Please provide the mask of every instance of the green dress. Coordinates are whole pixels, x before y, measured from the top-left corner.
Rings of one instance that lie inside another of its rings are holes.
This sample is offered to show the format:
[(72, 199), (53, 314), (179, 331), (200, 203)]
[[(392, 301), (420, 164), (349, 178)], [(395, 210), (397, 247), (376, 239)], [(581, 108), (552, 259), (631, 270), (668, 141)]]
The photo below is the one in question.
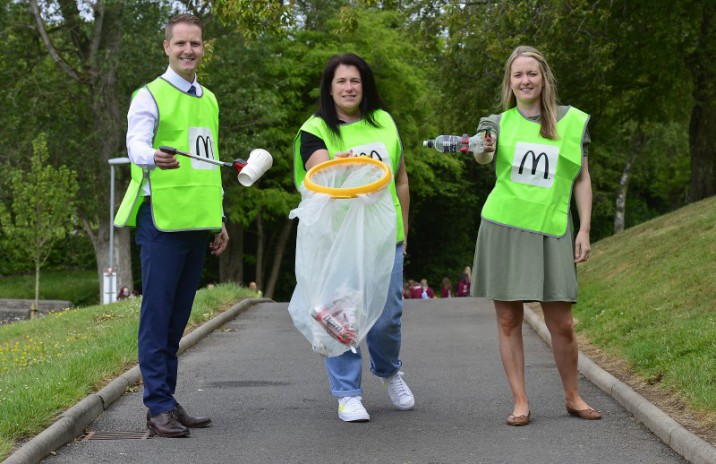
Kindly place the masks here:
[[(537, 233), (504, 226), (483, 220), (479, 229), (474, 256), (471, 295), (501, 301), (555, 301), (576, 302), (578, 290), (576, 266), (574, 262), (574, 232), (570, 215), (566, 234), (560, 238), (550, 237)], [(488, 128), (497, 135), (499, 144), (499, 125), (501, 115), (492, 115), (479, 121), (478, 131)], [(587, 148), (590, 141), (589, 133), (585, 131), (583, 143), (583, 156), (587, 156)], [(558, 120), (566, 113), (568, 107), (559, 106)], [(529, 119), (539, 123), (539, 117)]]

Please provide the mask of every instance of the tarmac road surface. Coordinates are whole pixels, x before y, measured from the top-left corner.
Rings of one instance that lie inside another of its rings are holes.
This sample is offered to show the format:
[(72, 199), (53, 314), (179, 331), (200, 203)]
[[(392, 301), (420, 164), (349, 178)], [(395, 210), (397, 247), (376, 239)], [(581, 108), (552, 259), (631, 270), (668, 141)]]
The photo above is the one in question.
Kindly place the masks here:
[[(582, 397), (605, 414), (602, 421), (585, 421), (569, 416), (565, 409), (560, 380), (549, 348), (528, 325), (524, 325), (528, 391), (531, 402), (532, 423), (524, 427), (510, 427), (504, 422), (512, 407), (510, 391), (499, 359), (494, 311), (491, 302), (473, 298), (406, 300), (404, 309), (402, 354), (404, 378), (416, 397), (416, 407), (409, 412), (394, 409), (382, 384), (371, 374), (364, 358), (363, 403), (372, 417), (369, 423), (344, 423), (337, 418), (337, 400), (331, 396), (322, 357), (312, 352), (309, 342), (294, 328), (285, 303), (258, 303), (181, 355), (177, 398), (190, 413), (212, 417), (212, 428), (192, 430), (189, 439), (144, 439), (76, 440), (42, 461), (49, 464), (154, 463), (340, 464), (345, 463), (449, 464), (476, 463), (582, 464), (679, 463), (686, 462), (609, 396), (580, 376)], [(87, 429), (98, 434), (146, 431), (141, 387), (116, 401)]]

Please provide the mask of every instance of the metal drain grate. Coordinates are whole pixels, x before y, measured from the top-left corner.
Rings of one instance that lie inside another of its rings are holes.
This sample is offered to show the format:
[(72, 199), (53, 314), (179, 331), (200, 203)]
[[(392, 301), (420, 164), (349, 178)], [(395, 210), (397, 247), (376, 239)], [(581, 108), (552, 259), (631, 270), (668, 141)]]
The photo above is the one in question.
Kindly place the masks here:
[(141, 432), (111, 432), (93, 431), (88, 433), (80, 439), (81, 441), (96, 440), (143, 440), (149, 438), (149, 431)]

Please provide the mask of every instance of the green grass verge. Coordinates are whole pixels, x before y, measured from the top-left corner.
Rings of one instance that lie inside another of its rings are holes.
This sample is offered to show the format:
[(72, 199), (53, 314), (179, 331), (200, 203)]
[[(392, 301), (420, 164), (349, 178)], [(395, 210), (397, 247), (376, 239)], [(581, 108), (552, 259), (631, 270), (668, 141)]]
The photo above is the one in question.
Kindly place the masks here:
[(712, 424), (716, 423), (716, 310), (716, 196), (635, 227), (594, 244), (591, 261), (579, 267), (580, 299), (574, 310), (578, 331), (586, 336), (591, 343), (610, 353), (626, 360), (634, 373), (669, 393), (675, 394)]
[[(577, 330), (606, 352), (626, 360), (637, 375), (684, 400), (689, 407), (716, 424), (716, 326), (716, 207), (716, 197), (691, 205), (594, 244), (592, 259), (580, 268), (580, 303), (574, 307)], [(97, 306), (60, 313), (41, 319), (0, 326), (0, 460), (8, 455), (17, 440), (38, 433), (58, 414), (136, 362), (137, 300)], [(217, 310), (250, 294), (247, 290), (231, 285), (220, 285), (211, 291), (203, 290), (198, 293), (192, 316), (192, 323), (208, 320)]]
[[(51, 423), (57, 414), (67, 409), (91, 392), (96, 390), (137, 362), (137, 335), (139, 311), (139, 300), (127, 300), (107, 305), (89, 307), (58, 312), (42, 318), (0, 326), (0, 462), (10, 454), (18, 440), (35, 435)], [(221, 284), (210, 290), (200, 290), (197, 294), (189, 324), (198, 324), (208, 320), (241, 299), (255, 296), (250, 290), (231, 284)]]
[[(41, 272), (40, 279), (40, 299), (50, 299), (71, 301), (73, 306), (86, 306), (98, 303), (99, 293), (99, 283), (96, 271), (54, 271), (52, 272)], [(19, 299), (34, 299), (35, 285), (35, 275), (22, 275), (8, 276), (0, 278), (0, 298)]]

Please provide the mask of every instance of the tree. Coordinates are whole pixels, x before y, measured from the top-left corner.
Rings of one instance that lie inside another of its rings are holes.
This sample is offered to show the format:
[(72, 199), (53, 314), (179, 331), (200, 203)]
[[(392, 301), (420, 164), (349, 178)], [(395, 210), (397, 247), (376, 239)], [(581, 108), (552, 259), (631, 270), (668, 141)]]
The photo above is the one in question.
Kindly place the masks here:
[[(188, 0), (182, 2), (143, 0), (58, 0), (46, 2), (27, 0), (38, 43), (44, 48), (46, 56), (64, 77), (64, 87), (60, 93), (71, 92), (81, 111), (69, 111), (66, 120), (72, 131), (55, 131), (53, 141), (62, 135), (61, 143), (76, 145), (72, 156), (67, 157), (70, 164), (74, 163), (80, 177), (83, 197), (99, 199), (81, 203), (79, 214), (85, 232), (91, 239), (95, 249), (97, 272), (100, 277), (107, 266), (118, 268), (120, 281), (132, 282), (130, 229), (117, 229), (115, 242), (117, 263), (107, 263), (109, 224), (105, 217), (106, 207), (102, 199), (107, 199), (108, 171), (107, 159), (124, 155), (125, 115), (131, 92), (159, 74), (164, 57), (161, 45), (164, 23), (174, 10), (191, 11), (203, 19), (208, 29), (218, 26), (216, 19), (234, 20), (239, 26), (240, 36), (257, 37), (285, 27), (289, 18), (289, 5), (279, 1), (250, 2), (234, 0), (208, 2)], [(120, 169), (115, 198), (121, 199), (127, 173)], [(210, 63), (215, 41), (208, 40), (206, 61)], [(119, 61), (126, 65), (119, 68)], [(79, 153), (90, 156), (75, 156)]]
[[(292, 135), (286, 128), (293, 126), (289, 119), (297, 105), (288, 98), (295, 95), (296, 70), (279, 45), (283, 39), (279, 36), (262, 35), (260, 40), (246, 40), (233, 24), (222, 26), (214, 23), (215, 29), (211, 31), (213, 54), (205, 62), (200, 78), (217, 95), (221, 110), (220, 156), (225, 159), (247, 158), (254, 147), (266, 148), (273, 156), (273, 167), (255, 184), (249, 188), (238, 185), (235, 172), (224, 172), (224, 205), (230, 239), (228, 249), (219, 258), (219, 277), (221, 281), (245, 282), (254, 279), (267, 297), (272, 297), (293, 223), (287, 221), (288, 212), (298, 204), (299, 198), (292, 188), (290, 159)], [(244, 269), (244, 264), (253, 265), (253, 269)]]
[[(334, 52), (354, 51), (365, 58), (373, 67), (381, 97), (387, 109), (395, 119), (400, 131), (409, 178), (411, 195), (405, 274), (418, 278), (426, 277), (429, 281), (438, 282), (446, 275), (457, 274), (472, 258), (474, 236), (478, 214), (464, 214), (475, 211), (479, 196), (471, 181), (478, 170), (474, 162), (460, 156), (443, 155), (422, 146), (423, 140), (441, 133), (465, 132), (469, 130), (463, 124), (450, 127), (445, 125), (445, 117), (454, 110), (444, 105), (436, 84), (446, 77), (441, 67), (420, 54), (417, 42), (408, 41), (410, 26), (402, 11), (386, 3), (382, 9), (373, 7), (342, 9), (337, 27)], [(324, 56), (317, 68), (320, 73), (329, 55)]]
[[(465, 2), (453, 0), (434, 2), (416, 0), (411, 2), (420, 31), (440, 25), (446, 46), (435, 55), (445, 110), (444, 122), (455, 127), (480, 115), (500, 111), (495, 98), (502, 78), (504, 60), (515, 46), (521, 44), (535, 45), (546, 55), (558, 79), (558, 92), (561, 101), (581, 108), (591, 114), (589, 129), (593, 141), (589, 148), (594, 194), (592, 238), (597, 239), (613, 233), (613, 227), (637, 223), (663, 213), (675, 206), (671, 200), (684, 197), (674, 191), (671, 181), (668, 196), (652, 195), (653, 186), (629, 181), (635, 176), (641, 181), (645, 172), (662, 177), (668, 175), (681, 180), (689, 168), (682, 163), (662, 163), (665, 150), (679, 157), (682, 151), (673, 152), (671, 143), (660, 147), (652, 141), (664, 140), (659, 131), (680, 125), (685, 131), (694, 99), (691, 94), (695, 81), (690, 75), (686, 60), (708, 44), (715, 33), (707, 27), (702, 30), (702, 48), (695, 39), (707, 8), (693, 1), (637, 0), (605, 2), (590, 0), (565, 0), (500, 2), (491, 0)], [(698, 55), (698, 68), (705, 71), (700, 81), (709, 82), (710, 52)], [(710, 161), (700, 160), (707, 174)], [(713, 138), (700, 137), (705, 147)], [(708, 101), (703, 95), (695, 100)], [(442, 15), (433, 14), (436, 8)]]
[[(230, 112), (222, 113), (222, 140), (224, 152), (247, 153), (253, 144), (267, 149), (274, 155), (274, 166), (256, 186), (246, 189), (231, 182), (225, 184), (226, 205), (230, 221), (242, 223), (244, 239), (237, 243), (232, 235), (232, 246), (238, 244), (246, 250), (246, 262), (255, 265), (255, 280), (262, 283), (268, 297), (282, 261), (292, 259), (292, 222), (286, 220), (289, 211), (298, 204), (299, 197), (293, 184), (293, 140), (299, 127), (316, 108), (319, 84), (323, 67), (331, 55), (351, 51), (363, 56), (373, 67), (381, 95), (387, 108), (396, 119), (401, 132), (411, 183), (411, 218), (420, 210), (420, 199), (431, 196), (449, 200), (468, 192), (467, 183), (461, 179), (462, 163), (454, 157), (437, 156), (421, 146), (423, 137), (435, 131), (431, 128), (433, 106), (429, 104), (430, 85), (423, 69), (413, 61), (417, 55), (404, 40), (402, 19), (397, 12), (355, 7), (346, 9), (334, 8), (332, 16), (322, 16), (316, 30), (298, 28), (285, 35), (262, 36), (260, 41), (244, 42), (229, 36), (217, 39), (214, 60), (208, 65), (212, 88), (219, 97), (223, 108), (233, 108)], [(223, 259), (238, 263), (232, 251)], [(228, 43), (242, 44), (232, 50)], [(471, 227), (461, 223), (453, 229)], [(251, 276), (244, 270), (244, 278), (251, 281)], [(288, 274), (284, 280), (293, 281), (292, 275)], [(330, 1), (302, 3), (319, 3), (324, 6)], [(423, 235), (430, 243), (430, 233)], [(421, 242), (416, 241), (416, 253)], [(334, 6), (346, 3), (337, 1)]]
[(75, 173), (64, 166), (55, 169), (48, 162), (47, 138), (45, 134), (40, 134), (34, 141), (30, 169), (25, 172), (17, 169), (9, 174), (9, 187), (12, 193), (12, 203), (9, 209), (0, 204), (0, 220), (6, 244), (5, 248), (32, 260), (35, 272), (35, 310), (38, 303), (40, 291), (40, 270), (56, 242), (62, 239), (74, 229), (76, 217), (75, 195), (79, 189)]
[(262, 34), (272, 34), (283, 33), (293, 20), (291, 12), (291, 2), (286, 3), (281, 0), (213, 0), (212, 4), (217, 16), (221, 21), (233, 25), (244, 38), (254, 38)]
[[(649, 1), (631, 1), (616, 2), (611, 8), (604, 7), (607, 18), (605, 25), (608, 39), (613, 43), (611, 57), (612, 68), (606, 80), (610, 91), (604, 102), (600, 116), (603, 121), (600, 135), (605, 146), (620, 147), (613, 151), (622, 164), (615, 206), (614, 233), (618, 233), (630, 224), (635, 224), (667, 211), (672, 207), (671, 200), (656, 204), (653, 185), (641, 185), (640, 178), (645, 171), (654, 175), (660, 172), (657, 168), (668, 169), (663, 161), (667, 152), (673, 155), (672, 143), (663, 137), (664, 132), (680, 123), (685, 131), (691, 100), (689, 93), (690, 78), (683, 62), (683, 49), (690, 49), (690, 34), (677, 34), (676, 30), (691, 30), (691, 13), (683, 2)], [(688, 167), (681, 164), (669, 164), (681, 170), (671, 173), (672, 178), (683, 178), (684, 171), (688, 172)], [(656, 12), (660, 8), (670, 8), (669, 18)], [(669, 95), (671, 98), (655, 98), (661, 95)], [(651, 197), (651, 206), (644, 200)], [(673, 69), (665, 74), (662, 69)], [(626, 202), (628, 190), (630, 201)]]
[(712, 2), (689, 2), (695, 11), (700, 12), (697, 28), (697, 45), (687, 61), (694, 85), (693, 95), (694, 105), (692, 110), (689, 130), (691, 154), (691, 178), (690, 201), (697, 201), (716, 194), (716, 141), (713, 136), (716, 131), (716, 83), (712, 80), (716, 71), (716, 62), (713, 57), (716, 52), (716, 30), (713, 26), (716, 16), (716, 4)]
[[(118, 0), (100, 0), (90, 3), (93, 21), (88, 21), (75, 0), (57, 0), (57, 12), (54, 16), (42, 11), (36, 0), (27, 0), (35, 22), (35, 30), (50, 57), (72, 84), (81, 87), (88, 95), (88, 105), (91, 111), (91, 127), (83, 150), (95, 156), (82, 159), (84, 173), (91, 171), (91, 175), (83, 176), (83, 189), (91, 198), (106, 198), (109, 173), (107, 161), (123, 152), (123, 118), (119, 97), (119, 85), (117, 69), (123, 30), (123, 13), (126, 2)], [(80, 207), (79, 216), (85, 231), (92, 241), (97, 259), (97, 271), (100, 284), (99, 295), (104, 292), (102, 274), (107, 266), (119, 269), (119, 280), (125, 282), (132, 282), (132, 276), (129, 230), (119, 229), (115, 240), (118, 265), (106, 262), (103, 257), (108, 255), (109, 222), (100, 218), (105, 210), (100, 202), (83, 202)], [(48, 29), (45, 17), (53, 25), (52, 29)], [(59, 48), (55, 43), (60, 43), (68, 48)]]
[(627, 147), (628, 158), (619, 182), (619, 187), (617, 191), (614, 221), (614, 234), (624, 231), (625, 225), (626, 197), (627, 198), (628, 187), (632, 169), (635, 161), (644, 151), (646, 143), (646, 135), (640, 127), (634, 127), (634, 123), (623, 126), (624, 132), (629, 135), (620, 138), (632, 141), (631, 146)]
[[(220, 280), (257, 281), (283, 298), (290, 291), (294, 225), (285, 218), (300, 199), (292, 183), (292, 140), (301, 124), (314, 110), (322, 67), (331, 54), (353, 50), (373, 65), (384, 102), (400, 127), (411, 184), (410, 230), (406, 274), (435, 281), (462, 269), (471, 258), (481, 205), (495, 182), (492, 168), (478, 166), (470, 159), (438, 154), (421, 146), (422, 140), (443, 133), (473, 132), (481, 116), (500, 111), (497, 97), (506, 57), (517, 44), (535, 45), (545, 53), (559, 80), (559, 98), (590, 113), (590, 164), (594, 193), (592, 238), (596, 240), (614, 232), (615, 221), (625, 228), (713, 192), (715, 140), (711, 137), (716, 88), (709, 78), (714, 70), (713, 2), (652, 0), (518, 0), (507, 2), (496, 0), (258, 0), (45, 0), (1, 0), (0, 28), (5, 37), (0, 46), (6, 65), (0, 67), (0, 78), (10, 89), (1, 96), (0, 135), (10, 141), (0, 153), (0, 163), (5, 170), (20, 166), (36, 132), (47, 132), (49, 152), (77, 173), (81, 190), (78, 217), (94, 243), (98, 274), (106, 267), (108, 232), (105, 205), (109, 157), (123, 155), (124, 117), (132, 91), (156, 77), (163, 67), (162, 24), (174, 10), (191, 11), (204, 19), (209, 40), (199, 79), (217, 94), (221, 107), (221, 158), (245, 158), (253, 147), (264, 147), (274, 155), (274, 166), (257, 184), (246, 190), (225, 171), (225, 208), (229, 219), (230, 247), (217, 264)], [(129, 250), (128, 230), (119, 230), (117, 244)], [(119, 170), (118, 189), (123, 188), (126, 170)], [(10, 202), (8, 189), (0, 189), (0, 200)], [(129, 270), (130, 264), (120, 261), (117, 268)]]

